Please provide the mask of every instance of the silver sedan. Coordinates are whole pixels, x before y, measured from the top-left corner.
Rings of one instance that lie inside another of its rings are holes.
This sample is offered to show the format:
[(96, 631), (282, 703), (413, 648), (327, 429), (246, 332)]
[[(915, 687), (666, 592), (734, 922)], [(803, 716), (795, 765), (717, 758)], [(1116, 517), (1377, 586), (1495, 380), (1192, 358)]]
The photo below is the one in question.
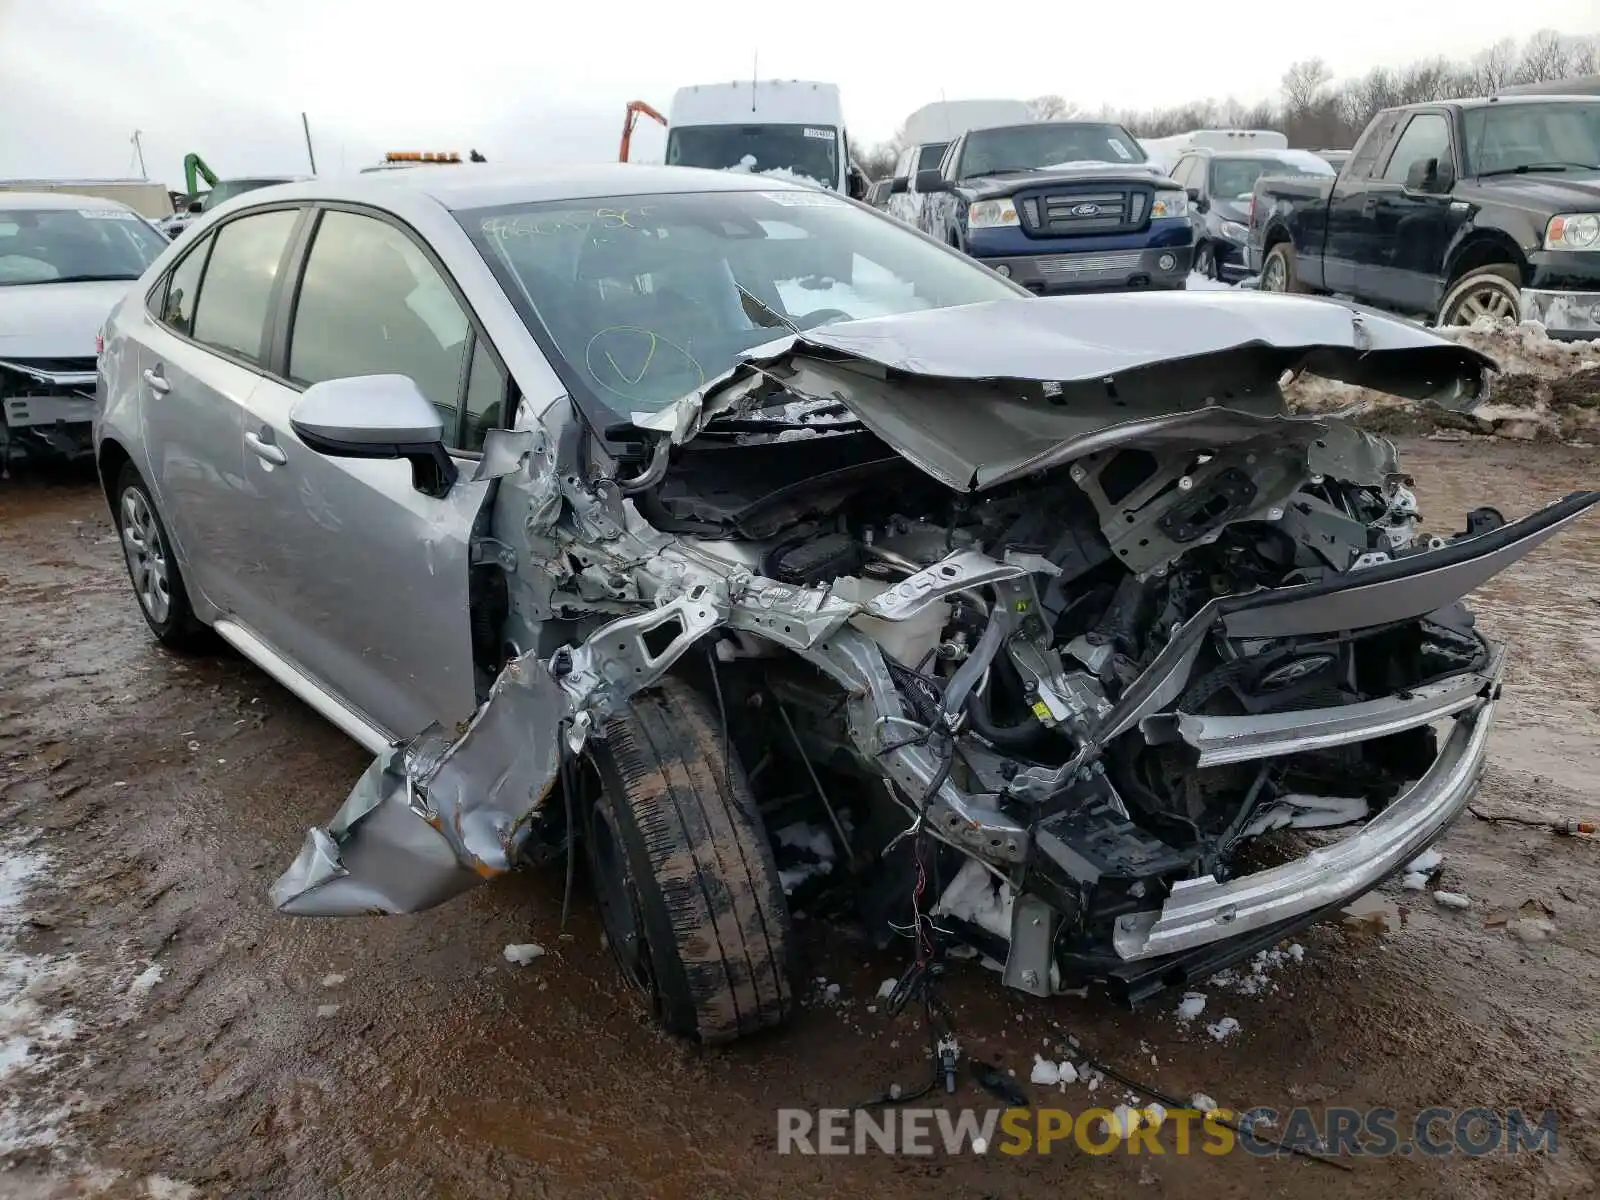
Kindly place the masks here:
[[(414, 913), (523, 863), (583, 857), (614, 955), (672, 1031), (718, 1041), (780, 1023), (797, 1006), (788, 908), (821, 892), (848, 899), (875, 935), (904, 938), (912, 959), (893, 1006), (927, 994), (941, 950), (961, 942), (1038, 996), (1098, 977), (1132, 998), (1218, 970), (1372, 887), (1435, 839), (1471, 797), (1499, 691), (1503, 653), (1479, 634), (1458, 598), (1596, 503), (1586, 492), (1513, 523), (1483, 508), (1456, 537), (1418, 537), (1418, 508), (1390, 444), (1334, 420), (1290, 414), (1278, 381), (1298, 369), (1464, 409), (1483, 396), (1488, 360), (1407, 324), (1319, 299), (1212, 293), (1034, 299), (977, 263), (846, 197), (760, 176), (620, 165), (545, 175), (424, 169), (264, 188), (208, 212), (157, 260), (107, 324), (95, 430), (96, 456), (144, 619), (173, 647), (223, 638), (377, 756), (328, 825), (312, 829), (271, 893), (285, 914)], [(1252, 876), (1235, 857), (1270, 829), (1348, 826), (1339, 844)]]

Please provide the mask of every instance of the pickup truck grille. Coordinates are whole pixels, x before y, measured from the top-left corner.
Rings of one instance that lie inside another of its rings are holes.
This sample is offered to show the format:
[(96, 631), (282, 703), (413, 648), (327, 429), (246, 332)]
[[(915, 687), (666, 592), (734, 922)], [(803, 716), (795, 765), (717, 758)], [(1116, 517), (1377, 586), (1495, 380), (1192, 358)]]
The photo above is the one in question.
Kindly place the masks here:
[(1146, 188), (1103, 188), (1078, 192), (1068, 191), (1044, 191), (1021, 198), (1019, 210), (1025, 231), (1045, 236), (1131, 232), (1144, 228), (1150, 206), (1150, 193)]

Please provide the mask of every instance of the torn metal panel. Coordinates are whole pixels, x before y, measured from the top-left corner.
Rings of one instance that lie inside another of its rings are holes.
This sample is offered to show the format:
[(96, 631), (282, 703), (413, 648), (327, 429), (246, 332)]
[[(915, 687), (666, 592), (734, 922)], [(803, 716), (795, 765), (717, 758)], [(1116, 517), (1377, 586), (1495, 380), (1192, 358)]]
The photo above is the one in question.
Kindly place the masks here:
[(436, 725), (380, 757), (370, 766), (325, 831), (313, 828), (295, 861), (271, 888), (275, 907), (289, 914), (326, 916), (415, 912), (442, 902), (514, 865), (531, 820), (557, 780), (562, 751), (558, 734), (573, 712), (573, 700), (538, 660), (516, 660), (504, 669), (484, 703), (458, 737)]

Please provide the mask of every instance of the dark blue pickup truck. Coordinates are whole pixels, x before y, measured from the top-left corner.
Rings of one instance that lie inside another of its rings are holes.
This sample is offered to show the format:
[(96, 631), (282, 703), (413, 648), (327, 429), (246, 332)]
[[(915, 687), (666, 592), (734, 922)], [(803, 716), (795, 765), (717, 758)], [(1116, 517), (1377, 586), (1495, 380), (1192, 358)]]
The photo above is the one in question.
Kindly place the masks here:
[(1469, 325), (1481, 318), (1538, 320), (1554, 338), (1600, 337), (1600, 99), (1528, 95), (1413, 105), (1386, 110), (1374, 117), (1335, 179), (1260, 177), (1254, 189), (1246, 251), (1264, 291), (1336, 293), (1443, 325)]
[(923, 231), (959, 249), (1036, 293), (1146, 288), (1183, 289), (1193, 257), (1194, 234), (1184, 190), (1151, 164), (1136, 139), (1118, 124), (1075, 122), (1042, 122), (970, 131), (952, 141), (939, 168), (918, 172), (914, 187), (926, 197), (917, 223)]

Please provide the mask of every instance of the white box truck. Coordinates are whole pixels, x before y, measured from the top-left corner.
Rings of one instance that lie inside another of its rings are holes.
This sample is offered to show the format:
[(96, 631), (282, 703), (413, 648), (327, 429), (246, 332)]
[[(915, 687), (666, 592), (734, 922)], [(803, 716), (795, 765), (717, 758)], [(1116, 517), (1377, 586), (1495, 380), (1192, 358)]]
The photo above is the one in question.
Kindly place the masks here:
[(668, 113), (666, 164), (671, 165), (760, 173), (797, 180), (863, 199), (867, 181), (852, 161), (838, 86), (832, 83), (798, 80), (747, 80), (682, 87), (674, 94)]

